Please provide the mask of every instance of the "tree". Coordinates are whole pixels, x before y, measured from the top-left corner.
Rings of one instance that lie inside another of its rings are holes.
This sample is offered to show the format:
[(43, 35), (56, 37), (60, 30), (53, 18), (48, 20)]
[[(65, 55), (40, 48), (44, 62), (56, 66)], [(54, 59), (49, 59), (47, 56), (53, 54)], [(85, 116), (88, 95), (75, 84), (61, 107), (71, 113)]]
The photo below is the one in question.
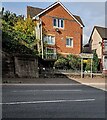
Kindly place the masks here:
[[(2, 20), (3, 42), (3, 46), (4, 48), (8, 48), (11, 51), (16, 51), (17, 53), (15, 46), (16, 48), (16, 44), (18, 47), (18, 43), (19, 44), (25, 47), (31, 51), (32, 50), (36, 55), (40, 55), (41, 53), (42, 48), (41, 41), (37, 39), (36, 38), (36, 30), (35, 32), (36, 22), (31, 20), (33, 19), (29, 18), (31, 17), (24, 19), (24, 15), (19, 15), (17, 16), (16, 14), (9, 11), (7, 11), (3, 13), (2, 18), (3, 18)], [(43, 32), (43, 36), (46, 32), (43, 26)], [(25, 49), (22, 49), (22, 53), (23, 51)]]
[(3, 15), (2, 19), (6, 21), (5, 22), (9, 25), (14, 26), (14, 23), (18, 21), (17, 20), (20, 18), (21, 18), (25, 17), (21, 15), (17, 16), (16, 14), (9, 11), (4, 12), (2, 13)]
[(35, 34), (35, 24), (32, 20), (31, 18), (26, 18), (25, 20), (23, 19), (17, 19), (19, 20), (15, 23), (14, 28), (15, 31), (17, 35), (15, 39), (19, 40), (19, 42), (29, 48), (34, 50), (34, 46), (38, 43), (37, 42)]
[(21, 16), (16, 16), (16, 14), (14, 13), (12, 13), (8, 11), (7, 10), (4, 14), (3, 12), (2, 27), (2, 35), (3, 39), (2, 40), (3, 50), (7, 52), (14, 53), (24, 53), (28, 54), (28, 53), (32, 54), (37, 53), (32, 49), (30, 48), (32, 47), (28, 47), (30, 43), (31, 43), (35, 40), (35, 36), (33, 32), (34, 28), (34, 23), (30, 20), (32, 19), (28, 19), (24, 20), (23, 16), (19, 15)]
[[(15, 23), (14, 28), (18, 36), (17, 35), (17, 39), (19, 39), (21, 43), (22, 44), (31, 49), (35, 51), (36, 53), (37, 51), (39, 56), (40, 55), (41, 49), (41, 40), (36, 38), (36, 33), (35, 28), (37, 24), (35, 21), (31, 21), (33, 20), (29, 17), (24, 20), (25, 19), (17, 19), (19, 20)], [(43, 27), (43, 36), (46, 32), (44, 28)]]
[(94, 50), (93, 53), (93, 72), (97, 72), (98, 70), (99, 61), (98, 56), (96, 52), (96, 50)]
[[(96, 50), (94, 50), (93, 53), (92, 68), (92, 69), (93, 72), (97, 72), (98, 71), (99, 61), (98, 56), (96, 52)], [(86, 71), (91, 70), (91, 59), (88, 59), (86, 65), (85, 69)]]

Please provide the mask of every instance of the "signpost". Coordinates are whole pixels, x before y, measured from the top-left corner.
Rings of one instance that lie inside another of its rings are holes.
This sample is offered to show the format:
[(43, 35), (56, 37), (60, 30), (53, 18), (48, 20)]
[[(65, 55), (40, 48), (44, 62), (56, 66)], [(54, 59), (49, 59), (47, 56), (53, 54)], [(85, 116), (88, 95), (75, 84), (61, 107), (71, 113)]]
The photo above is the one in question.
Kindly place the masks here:
[(93, 54), (82, 53), (80, 54), (81, 60), (81, 78), (83, 78), (83, 72), (84, 74), (83, 69), (83, 59), (91, 59), (91, 73), (90, 71), (91, 79), (93, 77), (92, 70), (92, 64)]

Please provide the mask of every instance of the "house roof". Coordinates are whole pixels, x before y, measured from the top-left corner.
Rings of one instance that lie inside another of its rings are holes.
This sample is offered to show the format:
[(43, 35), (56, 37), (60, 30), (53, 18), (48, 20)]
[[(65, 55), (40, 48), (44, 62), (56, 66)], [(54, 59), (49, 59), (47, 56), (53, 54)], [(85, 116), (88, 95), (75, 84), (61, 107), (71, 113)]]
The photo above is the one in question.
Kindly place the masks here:
[(90, 44), (91, 38), (95, 29), (97, 30), (102, 39), (107, 39), (107, 28), (99, 26), (94, 26), (94, 27), (91, 34), (89, 41)]
[[(58, 1), (54, 3), (45, 9), (37, 8), (32, 7), (28, 6), (27, 9), (27, 16), (30, 15), (32, 19), (32, 16), (34, 20), (35, 18), (40, 16), (41, 15), (55, 6), (59, 4), (67, 11), (69, 15), (71, 15), (74, 19), (74, 20), (78, 22), (76, 23), (78, 23), (82, 26), (80, 27), (84, 27), (84, 25), (80, 17), (72, 14), (61, 2)], [(30, 14), (30, 12), (31, 12), (31, 13)]]
[(85, 27), (80, 17), (81, 16), (73, 15), (83, 26), (84, 27)]
[(32, 18), (44, 10), (44, 9), (34, 7), (30, 6), (27, 6), (27, 17), (31, 16), (30, 17)]
[(107, 28), (97, 26), (93, 27), (96, 28), (101, 37), (104, 39), (106, 38), (107, 40)]
[(89, 43), (88, 43), (83, 46), (84, 47), (89, 47)]

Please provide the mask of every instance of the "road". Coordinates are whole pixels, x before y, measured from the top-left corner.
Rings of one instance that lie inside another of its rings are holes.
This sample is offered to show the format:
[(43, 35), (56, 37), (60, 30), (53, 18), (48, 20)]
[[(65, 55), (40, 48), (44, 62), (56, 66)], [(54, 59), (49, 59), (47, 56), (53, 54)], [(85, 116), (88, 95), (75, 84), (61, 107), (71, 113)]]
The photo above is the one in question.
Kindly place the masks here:
[(86, 86), (76, 82), (71, 81), (71, 83), (67, 84), (30, 84), (4, 85), (2, 87), (2, 103), (1, 102), (2, 106), (2, 118), (104, 118), (105, 116), (105, 92), (101, 90), (96, 89), (91, 87)]

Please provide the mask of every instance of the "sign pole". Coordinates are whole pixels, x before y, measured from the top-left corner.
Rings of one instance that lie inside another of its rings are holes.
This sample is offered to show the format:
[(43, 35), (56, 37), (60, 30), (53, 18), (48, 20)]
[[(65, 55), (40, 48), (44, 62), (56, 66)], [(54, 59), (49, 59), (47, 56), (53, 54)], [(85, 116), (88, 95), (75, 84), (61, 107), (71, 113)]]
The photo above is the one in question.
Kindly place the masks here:
[(91, 79), (93, 77), (92, 70), (92, 64), (93, 54), (82, 53), (80, 54), (81, 60), (81, 78), (85, 77), (82, 75), (84, 75), (83, 68), (83, 59), (88, 59), (86, 58), (91, 59), (91, 69), (90, 73)]

